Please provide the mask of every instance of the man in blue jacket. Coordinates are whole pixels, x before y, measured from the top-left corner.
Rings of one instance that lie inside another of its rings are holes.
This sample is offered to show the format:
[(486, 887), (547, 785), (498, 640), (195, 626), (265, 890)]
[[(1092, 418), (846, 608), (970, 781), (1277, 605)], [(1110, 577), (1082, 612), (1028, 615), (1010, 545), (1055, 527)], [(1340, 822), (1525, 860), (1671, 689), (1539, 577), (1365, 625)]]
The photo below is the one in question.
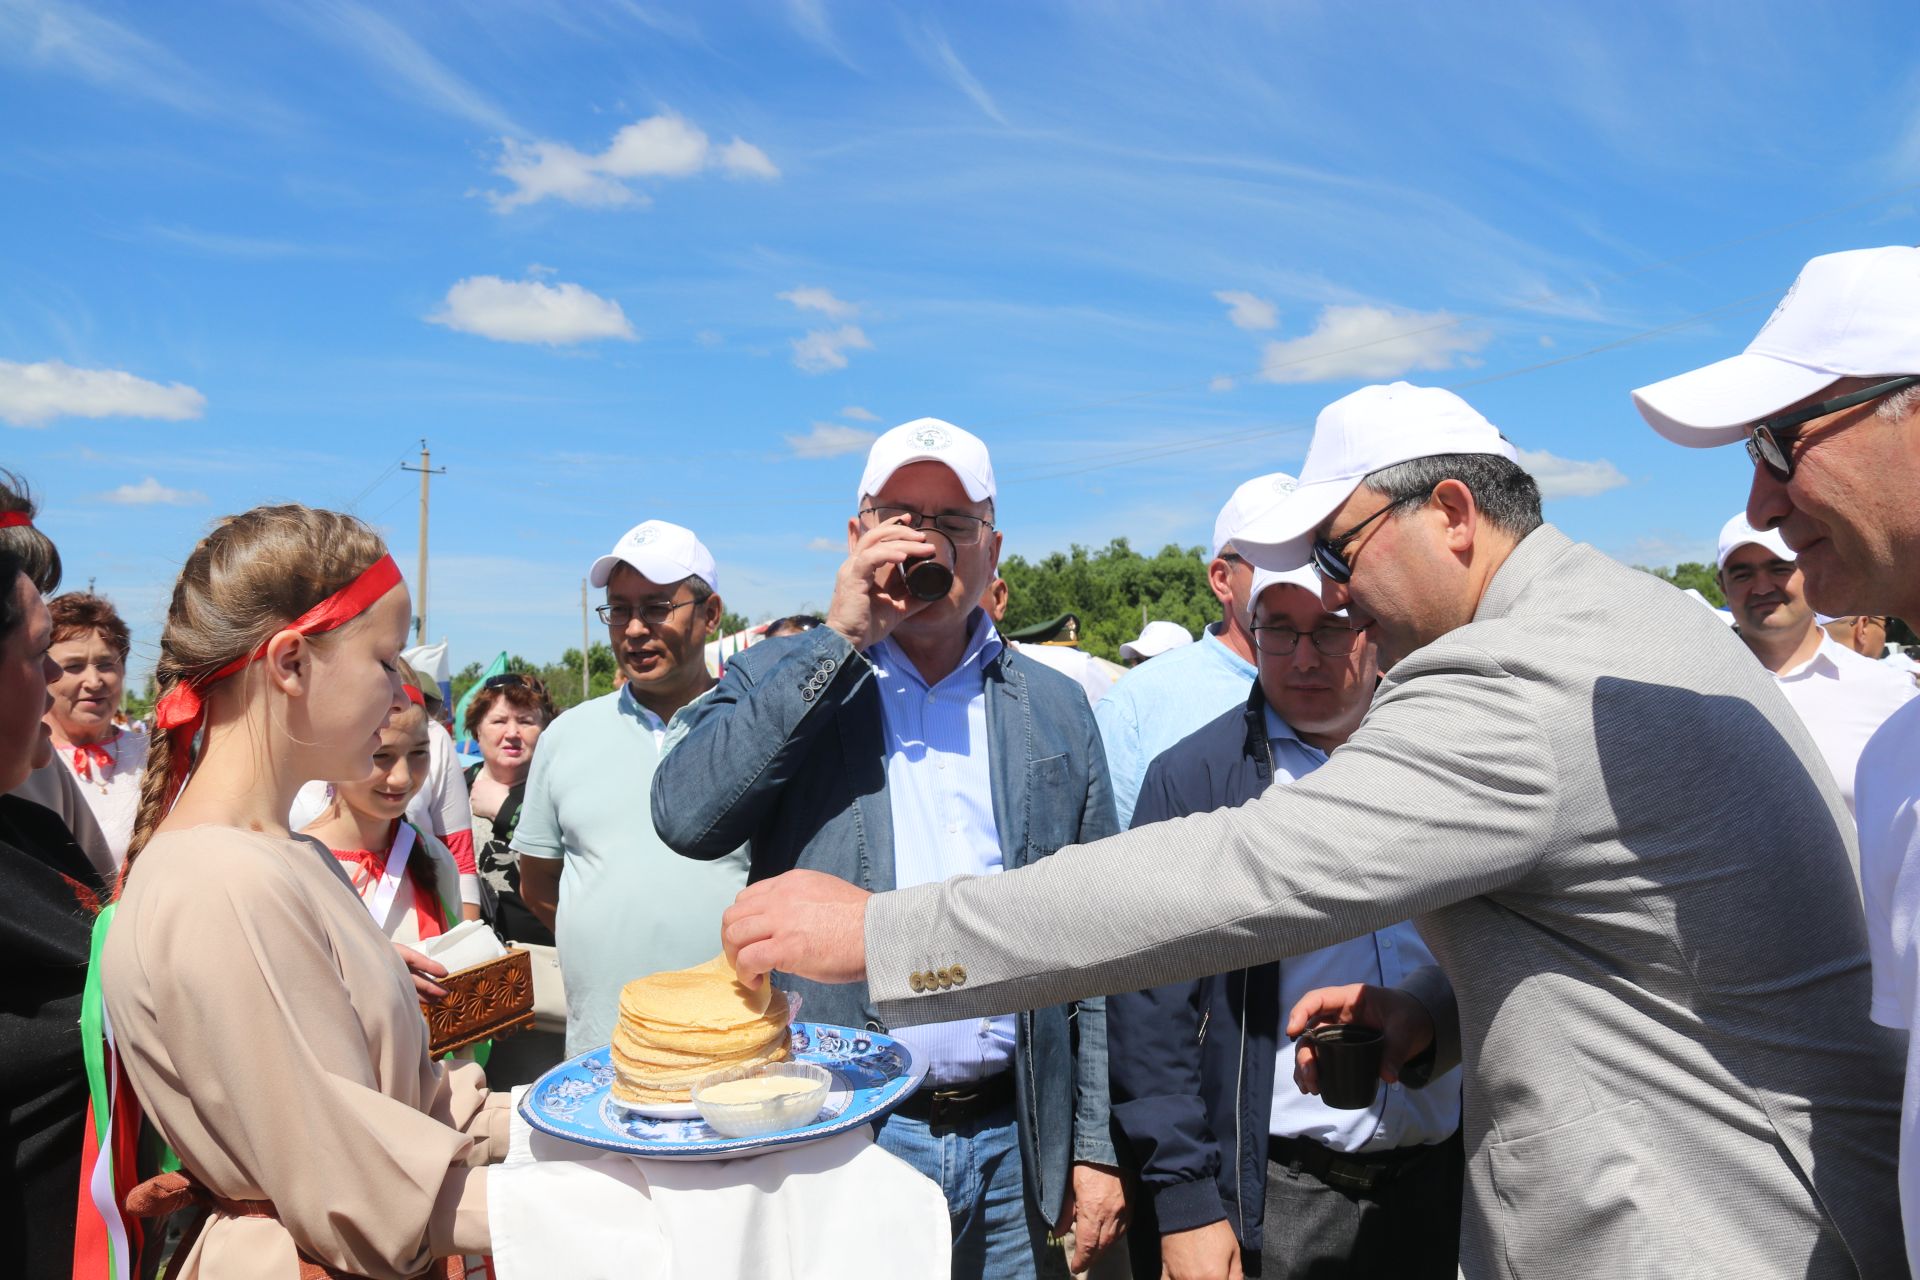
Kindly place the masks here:
[[(1388, 985), (1433, 960), (1413, 926), (1404, 923), (1280, 962), (1108, 999), (1114, 1119), (1137, 1163), (1142, 1192), (1131, 1236), (1134, 1274), (1196, 1280), (1352, 1275), (1451, 1280), (1456, 1271), (1461, 1199), (1460, 1089), (1457, 1069), (1413, 1090), (1411, 1073), (1380, 1090), (1368, 1110), (1335, 1110), (1295, 1086), (1295, 1044), (1284, 1034), (1290, 1009), (1310, 990), (1353, 983)], [(1375, 645), (1342, 616), (1325, 613), (1312, 569), (1257, 573), (1250, 592), (1257, 677), (1245, 702), (1159, 755), (1147, 769), (1132, 825), (1241, 805), (1269, 787), (1310, 773), (1360, 724), (1378, 679)]]
[[(796, 636), (765, 642), (733, 657), (718, 688), (675, 718), (686, 732), (655, 774), (651, 809), (660, 838), (687, 857), (715, 858), (746, 842), (753, 881), (808, 867), (875, 891), (1015, 868), (1117, 829), (1105, 757), (1086, 697), (1075, 683), (1006, 647), (978, 602), (996, 574), (1001, 537), (994, 525), (994, 478), (985, 444), (956, 426), (926, 418), (887, 431), (872, 447), (825, 625)], [(954, 1277), (1061, 1275), (1064, 1260), (1047, 1236), (1072, 1230), (1076, 1271), (1114, 1241), (1125, 1218), (1110, 1129), (1104, 1001), (1095, 999), (1018, 1014), (893, 1031), (929, 1069), (924, 1087), (884, 1124), (878, 1141), (940, 1184), (952, 1210)], [(822, 985), (776, 976), (779, 985), (802, 996), (805, 1019), (858, 1027), (881, 1027), (864, 985)], [(943, 595), (924, 600), (906, 587), (908, 570), (930, 561), (951, 573)], [(915, 974), (916, 989), (965, 985), (963, 967)]]

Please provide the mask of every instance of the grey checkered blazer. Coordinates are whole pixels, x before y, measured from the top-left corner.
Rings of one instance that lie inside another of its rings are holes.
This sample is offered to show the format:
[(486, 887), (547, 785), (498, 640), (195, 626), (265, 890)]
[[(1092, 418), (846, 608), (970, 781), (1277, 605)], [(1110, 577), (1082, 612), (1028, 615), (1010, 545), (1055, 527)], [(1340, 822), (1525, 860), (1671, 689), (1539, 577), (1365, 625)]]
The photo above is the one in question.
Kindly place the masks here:
[(1166, 983), (1270, 961), (1414, 917), (1440, 963), (1417, 982), (1443, 1026), (1439, 1066), (1463, 1059), (1469, 1184), (1462, 1267), (1469, 1277), (1905, 1277), (1895, 1161), (1903, 1045), (1868, 1020), (1869, 974), (1849, 819), (1814, 745), (1765, 670), (1711, 613), (1654, 577), (1625, 567), (1547, 526), (1526, 537), (1494, 577), (1473, 621), (1397, 664), (1358, 732), (1316, 773), (1234, 810), (1182, 818), (1065, 851), (1030, 868), (877, 896), (867, 916), (868, 983), (883, 1017), (896, 1025), (986, 1015)]

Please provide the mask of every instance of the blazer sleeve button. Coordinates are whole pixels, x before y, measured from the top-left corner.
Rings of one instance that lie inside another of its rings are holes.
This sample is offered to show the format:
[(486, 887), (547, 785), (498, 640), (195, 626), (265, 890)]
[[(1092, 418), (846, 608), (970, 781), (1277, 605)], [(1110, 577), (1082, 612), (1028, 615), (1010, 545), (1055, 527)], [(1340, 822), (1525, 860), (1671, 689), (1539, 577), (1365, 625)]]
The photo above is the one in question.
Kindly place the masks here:
[(926, 988), (925, 976), (920, 972), (916, 971), (910, 975), (909, 985), (913, 993), (918, 994), (923, 993)]
[(956, 986), (964, 985), (967, 979), (966, 971), (963, 966), (957, 964), (952, 966), (949, 971), (952, 983)]

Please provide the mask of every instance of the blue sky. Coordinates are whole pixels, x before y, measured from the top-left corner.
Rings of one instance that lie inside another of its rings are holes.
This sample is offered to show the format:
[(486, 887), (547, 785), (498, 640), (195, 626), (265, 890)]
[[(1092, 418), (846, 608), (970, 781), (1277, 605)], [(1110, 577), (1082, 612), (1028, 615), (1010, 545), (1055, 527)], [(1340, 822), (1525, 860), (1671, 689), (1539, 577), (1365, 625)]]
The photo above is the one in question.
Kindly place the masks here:
[(395, 469), (426, 436), (448, 475), (434, 482), (430, 622), (463, 664), (508, 647), (542, 660), (579, 641), (579, 581), (591, 559), (641, 518), (688, 523), (716, 552), (729, 604), (755, 617), (825, 604), (870, 433), (923, 414), (969, 426), (994, 449), (1008, 551), (1034, 556), (1078, 542), (1200, 543), (1237, 480), (1298, 465), (1316, 410), (1358, 385), (1395, 376), (1457, 388), (1531, 455), (1561, 527), (1630, 562), (1704, 559), (1747, 483), (1739, 451), (1687, 452), (1662, 443), (1632, 413), (1628, 389), (1740, 349), (1807, 256), (1920, 239), (1920, 84), (1910, 3), (1418, 4), (707, 3), (131, 4), (0, 0), (0, 462), (31, 478), (70, 575), (116, 597), (149, 654), (173, 573), (217, 515), (274, 499), (350, 507), (381, 527), (409, 572), (416, 553), (416, 478)]

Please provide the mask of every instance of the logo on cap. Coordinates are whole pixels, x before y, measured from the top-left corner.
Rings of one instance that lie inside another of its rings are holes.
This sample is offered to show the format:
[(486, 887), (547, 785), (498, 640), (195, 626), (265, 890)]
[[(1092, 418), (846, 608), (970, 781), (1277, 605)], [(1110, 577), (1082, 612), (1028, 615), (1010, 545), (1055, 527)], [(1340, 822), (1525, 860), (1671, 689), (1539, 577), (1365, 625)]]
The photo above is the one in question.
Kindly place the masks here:
[(944, 428), (936, 426), (926, 426), (915, 431), (913, 438), (915, 443), (923, 448), (936, 450), (948, 447), (952, 442), (951, 436)]
[(646, 526), (635, 531), (631, 537), (631, 543), (635, 546), (643, 546), (655, 541), (659, 533), (658, 528), (651, 526)]
[(1298, 487), (1295, 479), (1283, 475), (1275, 478), (1272, 487), (1275, 492), (1281, 494), (1291, 493)]
[(1801, 282), (1800, 277), (1796, 277), (1783, 297), (1774, 309), (1760, 331), (1761, 336), (1771, 328), (1792, 301)]

